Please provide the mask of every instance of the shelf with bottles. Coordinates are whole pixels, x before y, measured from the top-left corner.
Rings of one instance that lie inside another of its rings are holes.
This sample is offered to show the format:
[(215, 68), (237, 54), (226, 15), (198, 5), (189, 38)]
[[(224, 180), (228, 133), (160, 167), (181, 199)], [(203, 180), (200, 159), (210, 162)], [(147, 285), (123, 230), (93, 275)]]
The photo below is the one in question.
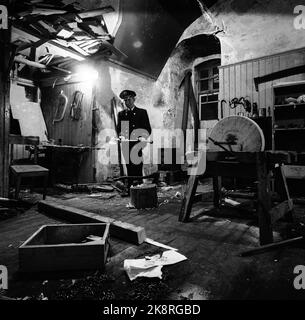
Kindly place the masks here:
[(282, 83), (275, 85), (274, 86), (274, 105), (277, 106), (281, 106), (298, 105), (305, 104), (305, 81), (298, 81), (294, 82)]

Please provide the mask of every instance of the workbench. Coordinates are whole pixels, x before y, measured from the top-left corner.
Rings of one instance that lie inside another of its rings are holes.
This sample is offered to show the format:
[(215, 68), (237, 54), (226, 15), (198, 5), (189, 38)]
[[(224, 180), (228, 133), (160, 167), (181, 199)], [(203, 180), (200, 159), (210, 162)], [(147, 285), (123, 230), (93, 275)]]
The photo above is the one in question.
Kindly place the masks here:
[[(190, 175), (188, 180), (185, 194), (183, 199), (179, 217), (179, 221), (187, 222), (190, 216), (193, 203), (197, 201), (196, 195), (196, 191), (199, 179), (203, 177), (213, 177), (214, 203), (214, 207), (219, 207), (221, 198), (220, 192), (221, 188), (221, 177), (231, 177), (254, 178), (257, 182), (257, 208), (260, 237), (260, 245), (273, 243), (273, 238), (272, 225), (279, 219), (292, 212), (293, 208), (293, 204), (288, 191), (285, 175), (283, 173), (283, 164), (288, 164), (293, 162), (293, 153), (277, 151), (253, 152), (235, 152), (233, 156), (221, 151), (206, 152), (206, 170), (203, 175)], [(271, 178), (272, 176), (277, 178), (279, 189), (280, 203), (275, 206), (272, 205), (271, 190)]]
[(48, 164), (50, 169), (50, 173), (51, 183), (59, 182), (74, 183), (79, 184), (79, 174), (81, 166), (85, 155), (90, 151), (90, 147), (77, 146), (57, 145), (49, 145), (45, 145), (43, 146), (46, 156), (46, 160)]

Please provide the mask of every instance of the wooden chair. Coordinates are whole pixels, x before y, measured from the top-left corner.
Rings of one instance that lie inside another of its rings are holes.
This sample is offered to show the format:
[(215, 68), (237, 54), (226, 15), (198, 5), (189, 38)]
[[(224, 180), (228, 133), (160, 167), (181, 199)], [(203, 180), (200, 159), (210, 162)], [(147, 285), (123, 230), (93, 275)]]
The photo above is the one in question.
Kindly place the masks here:
[(43, 194), (43, 199), (47, 198), (46, 197), (47, 185), (48, 182), (49, 170), (37, 164), (38, 157), (38, 153), (39, 137), (26, 137), (14, 135), (10, 135), (10, 143), (12, 148), (14, 144), (23, 145), (29, 145), (34, 146), (34, 164), (14, 164), (13, 157), (13, 147), (11, 150), (11, 164), (10, 169), (13, 176), (16, 184), (15, 193), (15, 198), (18, 199), (19, 191), (20, 191), (21, 183), (23, 178), (29, 178), (43, 177), (43, 187), (44, 185)]

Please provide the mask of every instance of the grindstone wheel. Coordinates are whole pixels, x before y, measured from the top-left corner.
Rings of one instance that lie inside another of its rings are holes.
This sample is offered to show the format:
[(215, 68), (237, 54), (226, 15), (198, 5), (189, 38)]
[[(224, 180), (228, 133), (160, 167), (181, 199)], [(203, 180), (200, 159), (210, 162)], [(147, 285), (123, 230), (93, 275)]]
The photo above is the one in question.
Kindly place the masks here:
[[(230, 145), (233, 152), (255, 152), (264, 151), (265, 147), (265, 142), (264, 135), (261, 129), (256, 122), (246, 117), (240, 116), (229, 116), (219, 121), (213, 128), (211, 132), (210, 137), (214, 142), (208, 139), (208, 151), (225, 151), (221, 146), (230, 151)], [(218, 142), (222, 146), (218, 145), (217, 145)]]

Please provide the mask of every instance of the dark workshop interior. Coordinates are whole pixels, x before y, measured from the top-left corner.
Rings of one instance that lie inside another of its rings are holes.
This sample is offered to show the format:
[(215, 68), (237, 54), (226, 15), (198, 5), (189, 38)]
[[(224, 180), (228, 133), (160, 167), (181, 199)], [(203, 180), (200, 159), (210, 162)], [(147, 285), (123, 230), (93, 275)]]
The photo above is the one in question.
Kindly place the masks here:
[(32, 0), (23, 1), (6, 0), (0, 8), (0, 269), (7, 271), (7, 279), (0, 273), (0, 300), (276, 300), (305, 299), (305, 240), (305, 6), (300, 6), (299, 1), (181, 0)]

